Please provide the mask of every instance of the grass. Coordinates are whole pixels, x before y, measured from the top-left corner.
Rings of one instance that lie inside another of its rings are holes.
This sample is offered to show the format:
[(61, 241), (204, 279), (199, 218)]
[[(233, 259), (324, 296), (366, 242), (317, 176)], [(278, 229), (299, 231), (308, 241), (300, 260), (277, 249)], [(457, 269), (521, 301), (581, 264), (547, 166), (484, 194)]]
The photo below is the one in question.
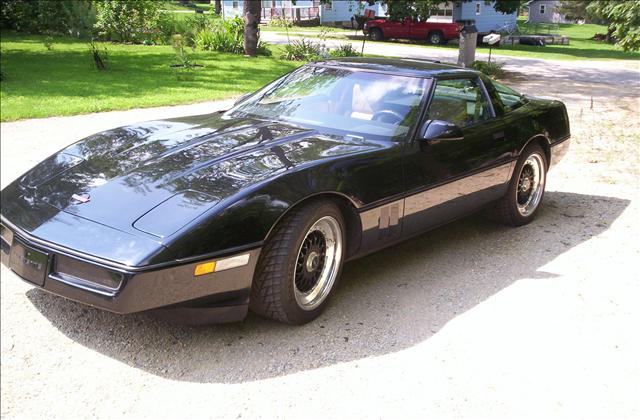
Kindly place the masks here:
[(2, 51), (2, 70), (6, 77), (0, 84), (0, 121), (9, 121), (30, 118), (80, 114), (93, 112), (189, 103), (228, 98), (260, 87), (301, 64), (278, 59), (280, 47), (272, 46), (274, 56), (250, 58), (239, 55), (210, 52), (197, 52), (189, 54), (193, 62), (206, 66), (194, 71), (191, 80), (178, 81), (176, 75), (169, 65), (177, 62), (170, 46), (152, 46), (107, 44), (109, 70), (100, 72), (93, 68), (86, 43), (68, 38), (53, 38), (53, 51), (48, 51), (43, 43), (44, 37), (3, 32), (0, 44)]
[(196, 8), (203, 10), (207, 12), (212, 10), (215, 6), (213, 4), (202, 2), (204, 1), (191, 1), (186, 5), (176, 1), (165, 0), (161, 9), (169, 11), (189, 11), (194, 12)]

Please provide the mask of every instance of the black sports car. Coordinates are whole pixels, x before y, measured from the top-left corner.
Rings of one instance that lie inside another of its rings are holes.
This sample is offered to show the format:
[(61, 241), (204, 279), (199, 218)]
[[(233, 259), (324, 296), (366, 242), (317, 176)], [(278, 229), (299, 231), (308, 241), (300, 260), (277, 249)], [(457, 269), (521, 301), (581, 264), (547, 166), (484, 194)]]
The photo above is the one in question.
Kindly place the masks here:
[(360, 58), (310, 63), (243, 98), (225, 112), (125, 126), (88, 137), (51, 156), (4, 189), (1, 196), (2, 262), (25, 280), (55, 294), (117, 313), (159, 310), (190, 322), (234, 321), (244, 319), (249, 308), (259, 314), (293, 324), (305, 323), (319, 316), (336, 285), (344, 261), (367, 254), (485, 207), (502, 222), (516, 226), (532, 221), (543, 198), (547, 169), (566, 154), (571, 130), (564, 104), (522, 95), (471, 70), (421, 60)]

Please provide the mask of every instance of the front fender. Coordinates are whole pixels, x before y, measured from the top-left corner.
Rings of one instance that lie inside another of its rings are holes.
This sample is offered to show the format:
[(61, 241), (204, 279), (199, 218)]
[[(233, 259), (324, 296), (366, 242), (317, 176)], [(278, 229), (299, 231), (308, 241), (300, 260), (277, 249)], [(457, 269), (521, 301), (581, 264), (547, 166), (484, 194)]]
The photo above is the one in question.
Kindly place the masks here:
[(320, 194), (332, 194), (341, 197), (357, 209), (400, 193), (402, 188), (402, 177), (400, 151), (402, 146), (389, 142), (389, 147), (367, 153), (346, 156), (305, 167), (298, 167), (276, 177), (251, 186), (224, 200), (210, 211), (200, 217), (184, 229), (183, 233), (167, 240), (164, 244), (174, 254), (174, 258), (188, 258), (194, 255), (210, 255), (224, 252), (230, 249), (236, 250), (261, 246), (272, 229), (285, 214), (289, 210), (301, 202)]

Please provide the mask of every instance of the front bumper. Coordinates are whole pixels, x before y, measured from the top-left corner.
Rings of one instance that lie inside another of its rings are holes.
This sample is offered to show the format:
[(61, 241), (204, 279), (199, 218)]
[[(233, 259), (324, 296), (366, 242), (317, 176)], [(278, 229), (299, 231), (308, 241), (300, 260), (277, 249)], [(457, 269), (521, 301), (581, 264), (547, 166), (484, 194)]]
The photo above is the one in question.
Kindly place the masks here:
[(550, 152), (551, 157), (549, 167), (552, 167), (559, 163), (566, 155), (569, 149), (570, 143), (570, 135), (551, 145), (550, 150), (551, 148), (551, 154)]
[[(112, 266), (90, 261), (65, 253), (55, 246), (48, 247), (42, 240), (35, 241), (26, 233), (5, 222), (2, 227), (1, 262), (27, 282), (48, 292), (85, 304), (112, 312), (122, 314), (154, 310), (161, 315), (174, 316), (176, 320), (193, 324), (200, 323), (240, 321), (246, 316), (252, 279), (260, 248), (240, 251), (237, 255), (249, 254), (248, 262), (242, 266), (199, 276), (194, 275), (195, 266), (204, 260), (181, 264), (177, 262), (171, 265), (154, 268)], [(67, 276), (58, 272), (57, 259), (76, 262), (86, 268), (84, 272), (91, 273), (93, 269), (116, 274), (121, 281), (112, 288), (103, 287), (87, 276), (79, 277)], [(203, 261), (214, 261), (220, 258), (227, 258), (235, 256), (228, 253), (215, 257), (209, 257)]]

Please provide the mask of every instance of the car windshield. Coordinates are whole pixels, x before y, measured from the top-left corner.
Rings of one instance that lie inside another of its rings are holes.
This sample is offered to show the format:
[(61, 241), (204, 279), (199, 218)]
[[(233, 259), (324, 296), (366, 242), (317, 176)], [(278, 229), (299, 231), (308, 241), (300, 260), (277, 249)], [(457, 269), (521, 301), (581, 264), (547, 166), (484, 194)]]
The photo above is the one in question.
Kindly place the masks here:
[(315, 66), (305, 66), (267, 86), (249, 98), (228, 111), (227, 115), (232, 117), (247, 116), (263, 119), (288, 122), (308, 126), (346, 131), (358, 135), (370, 135), (392, 137), (405, 135), (416, 118), (426, 85), (426, 79), (336, 68)]

